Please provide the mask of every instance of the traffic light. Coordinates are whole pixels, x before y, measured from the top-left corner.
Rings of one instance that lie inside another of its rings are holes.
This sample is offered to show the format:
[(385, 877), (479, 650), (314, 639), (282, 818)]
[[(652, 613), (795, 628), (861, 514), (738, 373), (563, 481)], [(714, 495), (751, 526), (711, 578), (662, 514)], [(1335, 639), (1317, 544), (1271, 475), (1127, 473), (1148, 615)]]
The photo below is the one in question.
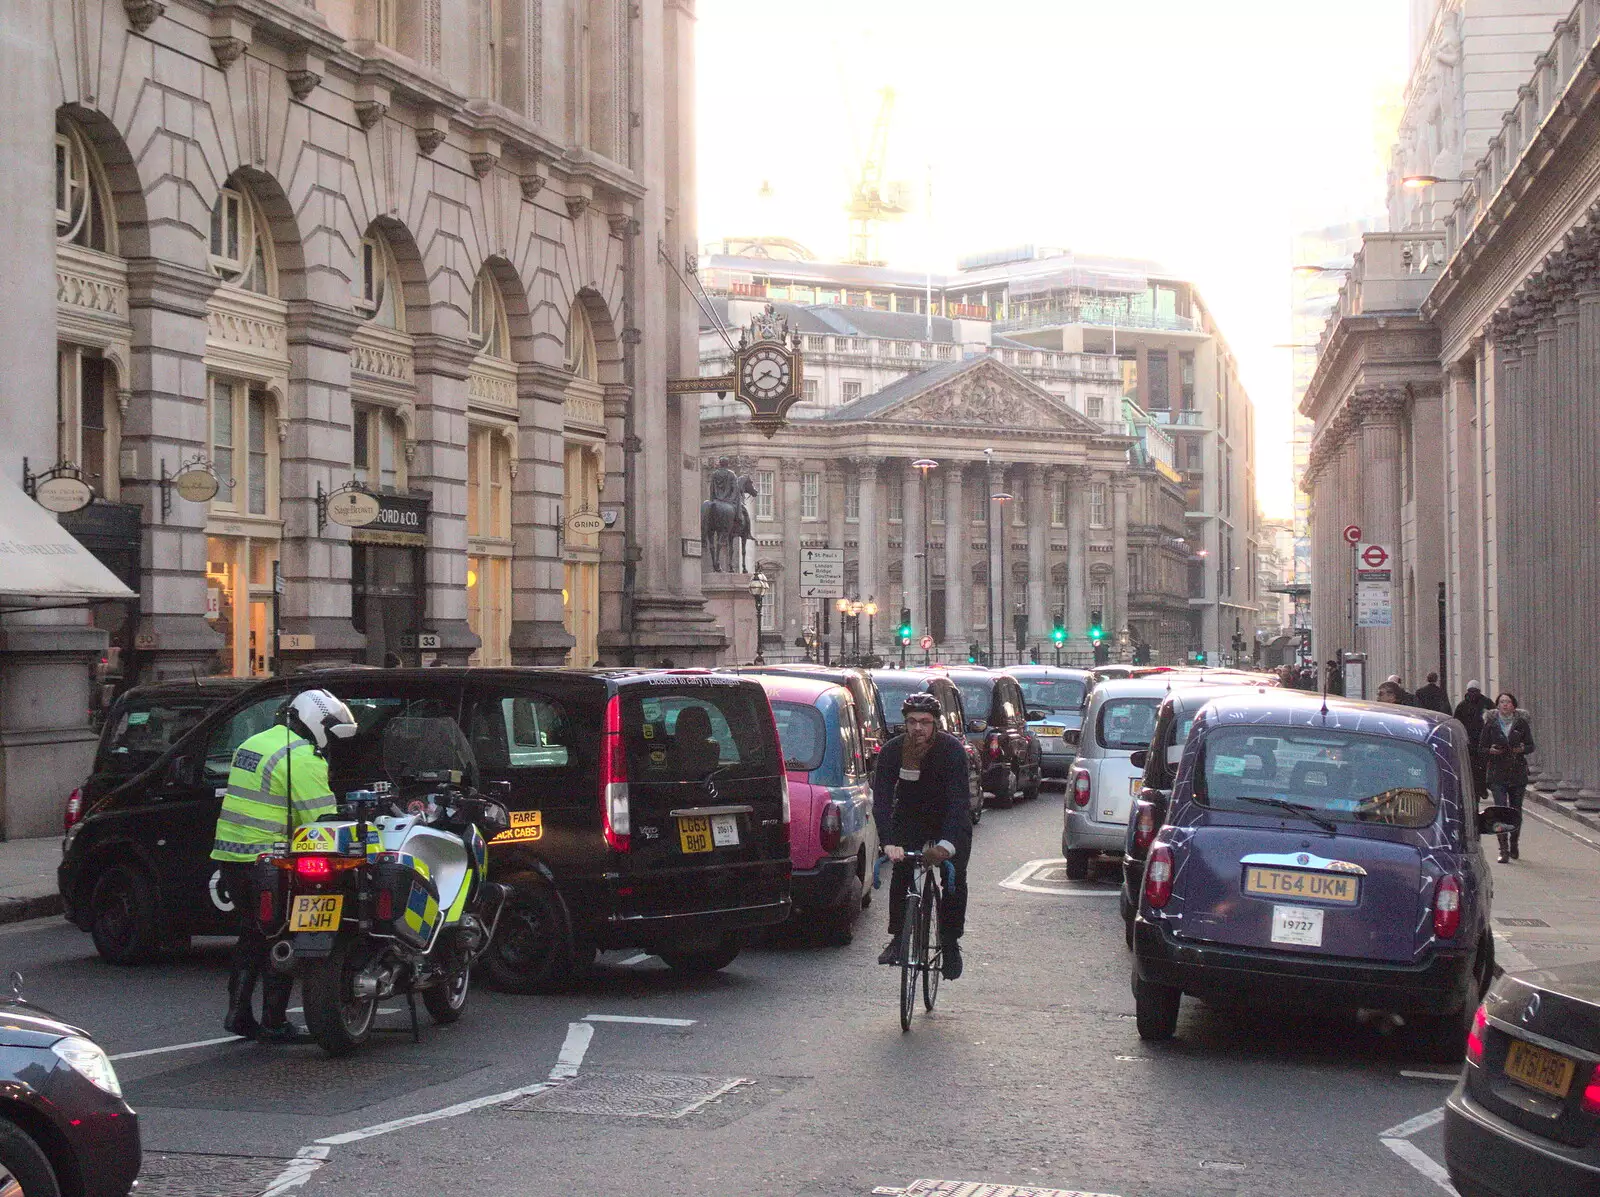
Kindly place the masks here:
[(1097, 646), (1105, 637), (1103, 622), (1102, 609), (1093, 609), (1091, 620), (1091, 625), (1089, 629), (1089, 637)]
[(903, 644), (909, 644), (914, 634), (910, 608), (903, 606), (900, 613), (900, 625), (898, 629), (898, 636)]
[(975, 642), (969, 642), (968, 651), (968, 664), (979, 664), (981, 649), (979, 643)]
[(1067, 635), (1062, 616), (1058, 612), (1054, 617), (1051, 638), (1054, 644), (1059, 647), (1065, 643)]

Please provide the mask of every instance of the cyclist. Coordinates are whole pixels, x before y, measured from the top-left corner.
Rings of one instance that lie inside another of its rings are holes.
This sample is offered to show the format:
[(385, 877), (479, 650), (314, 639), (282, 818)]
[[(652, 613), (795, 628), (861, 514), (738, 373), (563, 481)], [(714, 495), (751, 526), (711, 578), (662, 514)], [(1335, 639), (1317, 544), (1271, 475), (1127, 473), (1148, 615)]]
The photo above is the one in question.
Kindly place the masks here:
[(899, 941), (913, 868), (904, 858), (908, 846), (924, 845), (924, 856), (933, 862), (953, 861), (954, 883), (946, 888), (938, 911), (944, 978), (954, 980), (961, 975), (963, 964), (958, 941), (963, 932), (967, 897), (966, 875), (971, 846), (968, 762), (963, 741), (937, 728), (943, 710), (937, 696), (923, 691), (907, 696), (902, 705), (904, 733), (887, 742), (879, 756), (873, 783), (874, 814), (884, 855), (894, 862), (889, 899), (889, 944), (879, 956), (879, 964), (900, 964)]

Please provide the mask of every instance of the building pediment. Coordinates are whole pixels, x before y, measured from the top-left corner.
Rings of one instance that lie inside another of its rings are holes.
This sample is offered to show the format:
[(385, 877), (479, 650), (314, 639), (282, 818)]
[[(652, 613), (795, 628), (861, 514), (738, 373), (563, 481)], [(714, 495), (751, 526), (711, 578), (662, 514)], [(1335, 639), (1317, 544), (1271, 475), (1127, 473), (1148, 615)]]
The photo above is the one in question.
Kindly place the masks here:
[(1016, 372), (989, 358), (980, 358), (950, 377), (936, 380), (876, 412), (871, 418), (886, 422), (972, 427), (1026, 429), (1098, 436), (1106, 431), (1097, 423), (1082, 416)]

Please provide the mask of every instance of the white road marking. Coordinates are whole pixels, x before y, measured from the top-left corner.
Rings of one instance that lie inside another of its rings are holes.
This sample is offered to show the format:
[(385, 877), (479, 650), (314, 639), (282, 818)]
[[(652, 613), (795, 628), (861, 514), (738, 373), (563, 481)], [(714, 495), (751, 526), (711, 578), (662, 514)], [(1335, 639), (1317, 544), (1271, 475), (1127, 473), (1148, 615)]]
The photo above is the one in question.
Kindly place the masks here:
[(576, 1077), (594, 1034), (594, 1026), (586, 1022), (570, 1022), (568, 1033), (558, 1056), (557, 1062), (548, 1077), (552, 1082)]
[(261, 1197), (277, 1197), (303, 1184), (326, 1161), (330, 1148), (314, 1145), (300, 1149), (295, 1160), (289, 1162), (263, 1193)]
[(585, 1015), (584, 1021), (595, 1023), (611, 1023), (683, 1027), (696, 1025), (696, 1020), (643, 1016), (596, 1014)]
[(1400, 1076), (1409, 1078), (1454, 1083), (1461, 1079), (1461, 1073), (1446, 1073), (1410, 1070), (1400, 1070)]
[(1437, 1124), (1443, 1120), (1444, 1111), (1442, 1106), (1424, 1113), (1381, 1132), (1379, 1137), (1384, 1139), (1395, 1138), (1407, 1138)]
[(641, 952), (619, 962), (619, 966), (625, 967), (634, 966), (648, 961), (654, 958), (651, 954)]
[(245, 1040), (241, 1036), (233, 1035), (155, 1048), (121, 1053), (107, 1057), (113, 1061), (117, 1061), (145, 1057)]
[(1444, 1116), (1444, 1107), (1437, 1107), (1394, 1126), (1380, 1133), (1380, 1141), (1399, 1158), (1454, 1197), (1460, 1197), (1449, 1179), (1447, 1170), (1410, 1141), (1409, 1137), (1440, 1123)]
[(1458, 1196), (1458, 1192), (1450, 1181), (1447, 1171), (1439, 1164), (1414, 1144), (1405, 1139), (1385, 1138), (1380, 1141), (1399, 1157), (1428, 1179), (1431, 1180), (1447, 1193)]
[(1066, 889), (1028, 884), (1026, 879), (1043, 866), (1066, 864), (1064, 858), (1043, 858), (1027, 862), (999, 883), (1000, 887), (1022, 892), (1038, 893), (1059, 896), (1108, 898), (1120, 895), (1120, 887), (1108, 889)]

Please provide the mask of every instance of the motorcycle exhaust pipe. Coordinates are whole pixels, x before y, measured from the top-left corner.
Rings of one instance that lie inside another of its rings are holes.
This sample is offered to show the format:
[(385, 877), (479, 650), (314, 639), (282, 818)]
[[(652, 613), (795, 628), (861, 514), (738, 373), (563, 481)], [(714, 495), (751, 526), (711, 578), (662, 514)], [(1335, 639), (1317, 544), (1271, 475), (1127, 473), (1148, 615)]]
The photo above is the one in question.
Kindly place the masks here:
[(293, 944), (288, 939), (279, 939), (272, 944), (269, 955), (272, 967), (279, 972), (287, 972), (293, 969), (294, 951)]

